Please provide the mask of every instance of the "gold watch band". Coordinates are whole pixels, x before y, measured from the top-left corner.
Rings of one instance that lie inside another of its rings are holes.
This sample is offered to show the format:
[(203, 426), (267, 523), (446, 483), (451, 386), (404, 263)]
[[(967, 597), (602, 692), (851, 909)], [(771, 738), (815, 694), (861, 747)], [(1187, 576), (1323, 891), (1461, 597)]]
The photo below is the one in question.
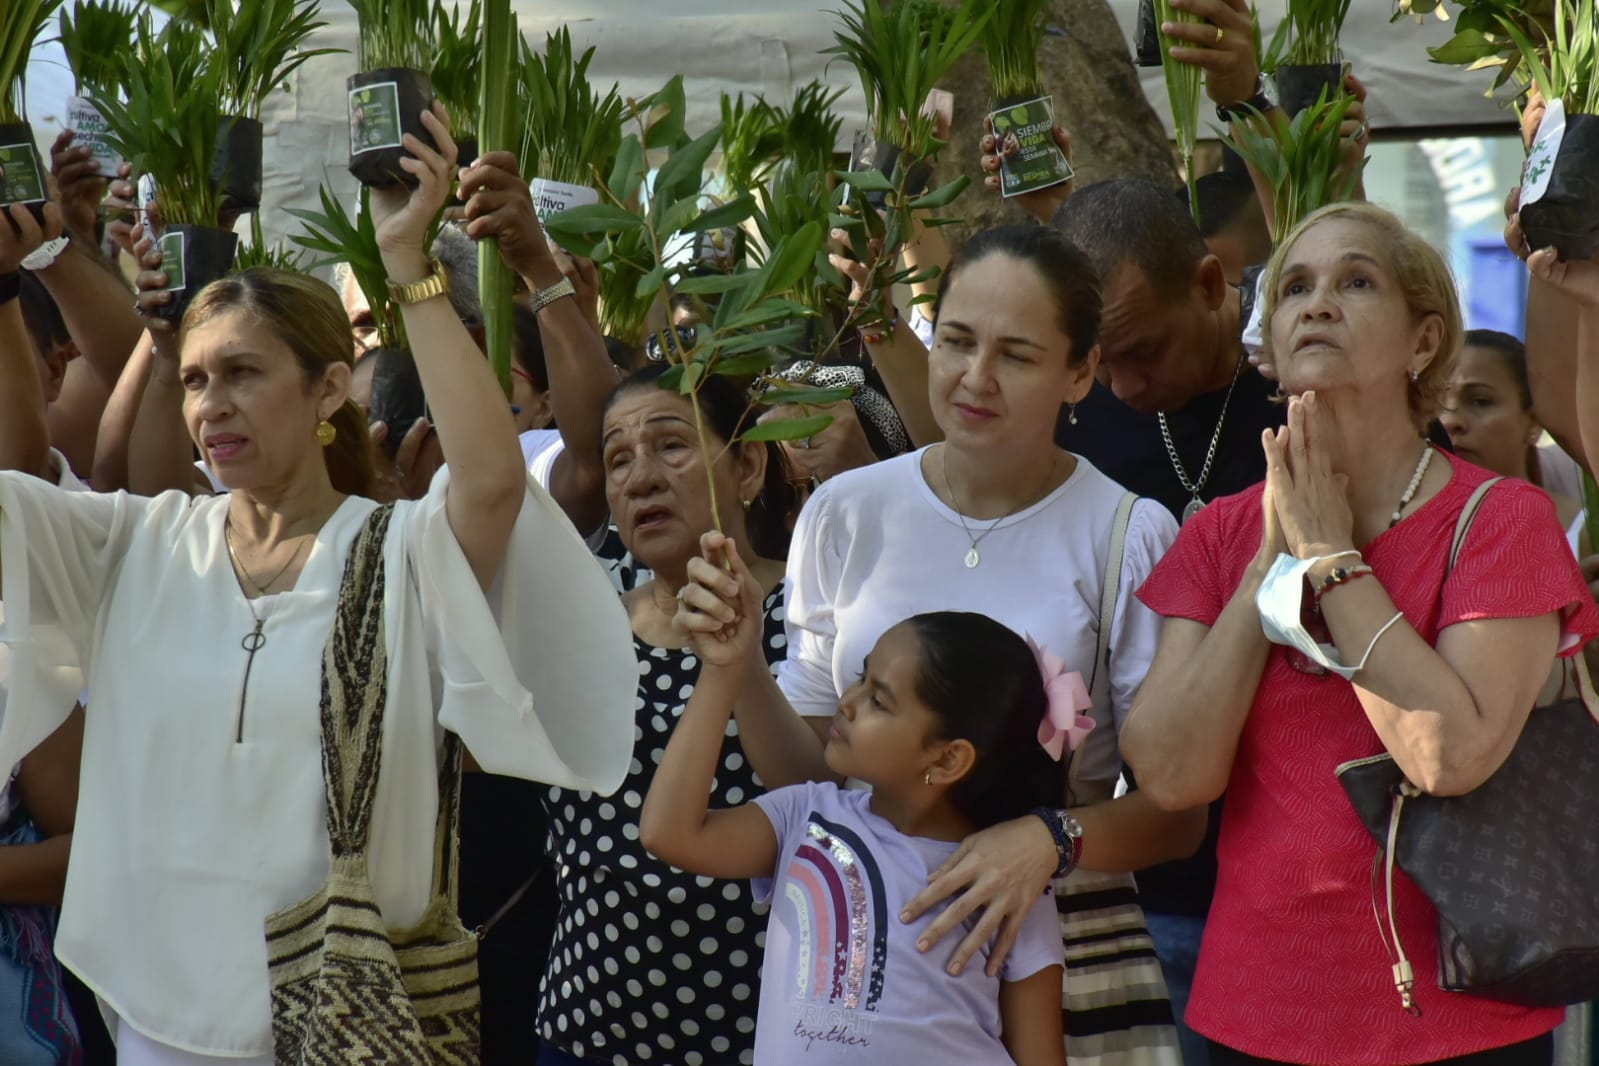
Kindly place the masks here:
[(388, 283), (388, 288), (391, 299), (400, 306), (413, 305), (440, 296), (448, 294), (450, 288), (447, 275), (440, 260), (434, 256), (429, 258), (430, 276), (420, 281), (407, 284)]

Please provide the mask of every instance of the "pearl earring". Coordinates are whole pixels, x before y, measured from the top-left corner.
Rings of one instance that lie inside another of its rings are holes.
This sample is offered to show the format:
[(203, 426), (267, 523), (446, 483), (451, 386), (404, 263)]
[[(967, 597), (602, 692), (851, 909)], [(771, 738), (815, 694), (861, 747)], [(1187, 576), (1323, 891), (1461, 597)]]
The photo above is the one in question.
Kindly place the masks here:
[(1413, 369), (1409, 371), (1409, 378), (1412, 383), (1416, 383), (1419, 379), (1419, 371)]
[(1069, 405), (1068, 418), (1069, 424), (1074, 425), (1078, 425), (1077, 410), (1077, 404), (1074, 402)]

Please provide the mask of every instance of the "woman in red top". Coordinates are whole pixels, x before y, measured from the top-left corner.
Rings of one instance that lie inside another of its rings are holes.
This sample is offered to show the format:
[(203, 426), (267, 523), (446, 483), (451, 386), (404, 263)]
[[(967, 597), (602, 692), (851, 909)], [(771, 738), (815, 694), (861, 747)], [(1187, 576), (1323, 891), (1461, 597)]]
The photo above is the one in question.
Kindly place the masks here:
[[(1440, 991), (1436, 982), (1436, 910), (1410, 881), (1396, 876), (1394, 909), (1402, 941), (1415, 967), (1416, 1017), (1403, 1008), (1372, 910), (1371, 865), (1375, 846), (1334, 778), (1338, 763), (1387, 751), (1418, 787), (1442, 795), (1466, 793), (1490, 777), (1513, 745), (1556, 656), (1571, 653), (1599, 630), (1599, 621), (1545, 494), (1519, 481), (1492, 487), (1449, 574), (1445, 569), (1458, 515), (1487, 472), (1431, 449), (1421, 435), (1460, 346), (1461, 320), (1453, 284), (1441, 257), (1389, 213), (1366, 204), (1340, 204), (1313, 214), (1284, 242), (1268, 268), (1265, 311), (1270, 346), (1289, 400), (1288, 427), (1263, 439), (1269, 471), (1264, 485), (1214, 503), (1188, 523), (1138, 595), (1165, 619), (1156, 658), (1121, 735), (1121, 749), (1154, 802), (1176, 811), (1228, 795), (1219, 844), (1219, 876), (1186, 1021), (1212, 1041), (1212, 1064), (1268, 1061), (1373, 1066), (1444, 1062), (1548, 1064), (1562, 1010), (1532, 1009)], [(1351, 683), (1265, 637), (1255, 595), (1281, 553), (1308, 561), (1305, 626), (1355, 672)], [(1329, 580), (1335, 567), (1359, 576)]]

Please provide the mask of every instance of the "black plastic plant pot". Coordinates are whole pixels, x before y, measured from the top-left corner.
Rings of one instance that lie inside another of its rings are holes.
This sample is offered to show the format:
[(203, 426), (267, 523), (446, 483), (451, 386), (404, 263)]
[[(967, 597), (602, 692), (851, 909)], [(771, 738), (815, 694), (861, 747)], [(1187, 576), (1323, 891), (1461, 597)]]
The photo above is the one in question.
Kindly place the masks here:
[(418, 181), (400, 167), (400, 160), (407, 154), (402, 146), (403, 135), (410, 132), (431, 148), (438, 147), (421, 123), (421, 114), (435, 102), (431, 82), (424, 72), (407, 68), (384, 68), (354, 75), (347, 79), (350, 152), (349, 172), (367, 187), (386, 187), (403, 184), (414, 187)]
[(1162, 64), (1159, 36), (1159, 21), (1156, 16), (1154, 0), (1141, 0), (1137, 16), (1135, 38), (1135, 62), (1137, 66), (1145, 68), (1159, 68)]
[[(1520, 217), (1528, 246), (1534, 250), (1553, 246), (1562, 261), (1587, 261), (1599, 254), (1599, 115), (1568, 115), (1564, 133), (1542, 194), (1536, 201), (1522, 203)], [(1523, 190), (1529, 190), (1543, 177), (1529, 172), (1523, 179)]]
[[(25, 204), (42, 226), (44, 206), (48, 200), (47, 169), (38, 152), (31, 125), (27, 122), (0, 124), (0, 205)], [(14, 230), (17, 224), (7, 216)]]
[(479, 141), (476, 136), (463, 136), (456, 139), (458, 153), (457, 158), (459, 166), (464, 167), (469, 166), (480, 155)]
[(212, 182), (221, 192), (223, 212), (246, 213), (258, 210), (261, 201), (263, 178), (263, 126), (259, 121), (245, 117), (223, 116), (219, 122), (216, 151), (211, 172)]
[(1278, 104), (1291, 116), (1318, 102), (1325, 91), (1329, 100), (1341, 93), (1345, 70), (1343, 63), (1309, 65), (1279, 65), (1275, 72), (1274, 79), (1278, 95)]
[[(895, 169), (903, 152), (899, 147), (888, 143), (876, 142), (871, 153), (871, 165), (890, 181), (894, 181)], [(904, 192), (907, 198), (914, 198), (927, 191), (933, 172), (932, 163), (923, 160), (910, 163), (905, 179)], [(868, 193), (865, 198), (880, 210), (886, 202), (886, 193)]]
[(156, 311), (161, 317), (175, 324), (180, 323), (194, 297), (210, 283), (225, 277), (232, 271), (239, 237), (231, 231), (213, 227), (182, 224), (165, 226), (158, 243), (162, 256), (162, 270), (166, 273), (172, 298)]
[(383, 422), (389, 430), (383, 448), (390, 458), (394, 457), (401, 441), (417, 420), (426, 414), (426, 401), (420, 376), (411, 352), (405, 349), (379, 348), (362, 357), (374, 361), (368, 416), (371, 422)]

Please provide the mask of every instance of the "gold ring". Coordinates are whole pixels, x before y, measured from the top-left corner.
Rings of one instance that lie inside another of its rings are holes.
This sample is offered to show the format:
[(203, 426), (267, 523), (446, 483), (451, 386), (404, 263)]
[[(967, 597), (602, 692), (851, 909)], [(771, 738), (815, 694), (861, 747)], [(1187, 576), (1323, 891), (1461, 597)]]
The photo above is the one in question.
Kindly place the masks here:
[(1224, 28), (1217, 26), (1214, 41), (1214, 45), (1220, 45), (1224, 39), (1225, 33)]

